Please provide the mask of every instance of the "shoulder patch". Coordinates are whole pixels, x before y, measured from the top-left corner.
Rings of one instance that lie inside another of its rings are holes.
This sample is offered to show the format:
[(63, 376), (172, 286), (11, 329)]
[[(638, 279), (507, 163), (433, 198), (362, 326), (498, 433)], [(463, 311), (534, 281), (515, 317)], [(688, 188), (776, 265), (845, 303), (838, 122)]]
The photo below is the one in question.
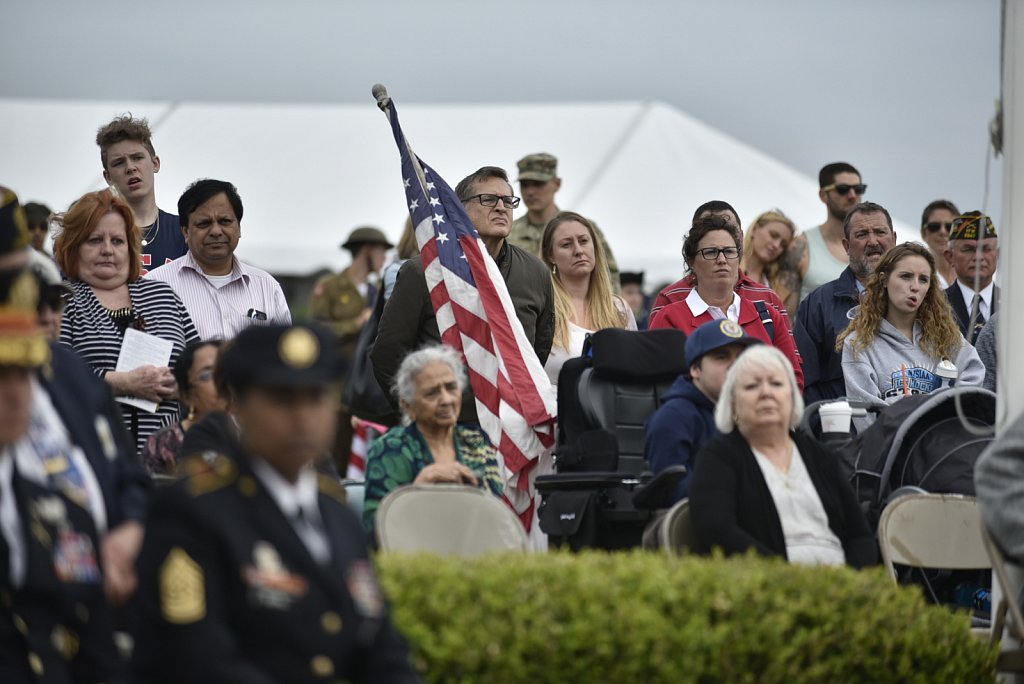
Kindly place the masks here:
[(199, 496), (222, 488), (234, 482), (237, 477), (237, 470), (233, 462), (225, 455), (217, 452), (207, 451), (190, 456), (183, 460), (179, 468), (182, 477), (186, 482), (187, 489), (194, 496)]
[(347, 491), (336, 479), (324, 474), (318, 474), (318, 487), (320, 492), (337, 500), (342, 503), (347, 503)]

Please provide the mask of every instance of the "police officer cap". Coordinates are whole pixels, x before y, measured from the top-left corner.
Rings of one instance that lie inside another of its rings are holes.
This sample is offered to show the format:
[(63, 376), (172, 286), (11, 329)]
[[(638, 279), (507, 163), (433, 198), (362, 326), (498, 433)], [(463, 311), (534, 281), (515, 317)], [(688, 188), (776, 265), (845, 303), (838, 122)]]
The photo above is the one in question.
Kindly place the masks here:
[(379, 244), (385, 246), (386, 249), (391, 249), (394, 245), (388, 241), (387, 237), (380, 229), (370, 226), (363, 226), (352, 231), (346, 240), (340, 247), (343, 249), (354, 251), (362, 244)]
[(224, 347), (218, 360), (220, 380), (229, 388), (251, 385), (278, 387), (320, 387), (338, 381), (344, 370), (344, 362), (337, 348), (336, 340), (330, 331), (318, 325), (256, 325), (246, 328)]
[(736, 344), (746, 347), (762, 343), (759, 339), (748, 335), (738, 323), (728, 319), (722, 319), (704, 323), (688, 337), (685, 347), (685, 360), (688, 368), (708, 353), (729, 345)]

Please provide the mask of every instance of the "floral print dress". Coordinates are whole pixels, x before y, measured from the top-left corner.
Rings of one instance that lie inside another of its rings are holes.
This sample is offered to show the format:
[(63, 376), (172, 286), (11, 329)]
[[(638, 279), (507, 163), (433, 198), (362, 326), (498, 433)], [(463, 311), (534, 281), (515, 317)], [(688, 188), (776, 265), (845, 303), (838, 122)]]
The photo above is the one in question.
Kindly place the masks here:
[[(376, 513), (382, 499), (395, 489), (412, 483), (423, 468), (434, 463), (434, 459), (424, 438), (415, 425), (393, 427), (372, 443), (367, 456), (363, 516), (364, 528), (373, 539)], [(457, 461), (472, 470), (477, 477), (479, 486), (486, 489), (496, 496), (502, 496), (503, 484), (496, 450), (482, 429), (473, 426), (457, 425), (454, 431), (455, 448)]]

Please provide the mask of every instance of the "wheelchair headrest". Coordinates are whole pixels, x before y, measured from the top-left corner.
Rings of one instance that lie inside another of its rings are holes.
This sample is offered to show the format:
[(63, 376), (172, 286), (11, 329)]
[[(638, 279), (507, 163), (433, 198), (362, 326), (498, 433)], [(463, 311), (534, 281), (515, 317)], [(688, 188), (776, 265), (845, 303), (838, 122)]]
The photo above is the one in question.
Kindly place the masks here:
[(644, 331), (629, 331), (620, 329), (608, 328), (596, 332), (588, 337), (588, 341), (594, 372), (603, 378), (642, 381), (669, 377), (673, 378), (687, 371), (684, 350), (687, 336), (682, 331), (674, 329), (660, 329)]

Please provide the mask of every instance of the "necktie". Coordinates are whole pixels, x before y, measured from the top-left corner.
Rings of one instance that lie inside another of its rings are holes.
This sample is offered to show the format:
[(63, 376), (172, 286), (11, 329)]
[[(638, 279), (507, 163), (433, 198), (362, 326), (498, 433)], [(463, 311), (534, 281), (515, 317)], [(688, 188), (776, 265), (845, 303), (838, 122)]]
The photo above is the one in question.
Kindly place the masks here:
[(314, 559), (321, 565), (326, 565), (330, 560), (330, 550), (325, 533), (318, 519), (313, 513), (304, 511), (301, 505), (292, 517), (292, 524), (296, 532)]
[(970, 344), (974, 344), (978, 335), (985, 324), (986, 320), (981, 311), (982, 298), (980, 294), (976, 293), (972, 299), (971, 310), (971, 318), (974, 322), (974, 326), (970, 333)]

